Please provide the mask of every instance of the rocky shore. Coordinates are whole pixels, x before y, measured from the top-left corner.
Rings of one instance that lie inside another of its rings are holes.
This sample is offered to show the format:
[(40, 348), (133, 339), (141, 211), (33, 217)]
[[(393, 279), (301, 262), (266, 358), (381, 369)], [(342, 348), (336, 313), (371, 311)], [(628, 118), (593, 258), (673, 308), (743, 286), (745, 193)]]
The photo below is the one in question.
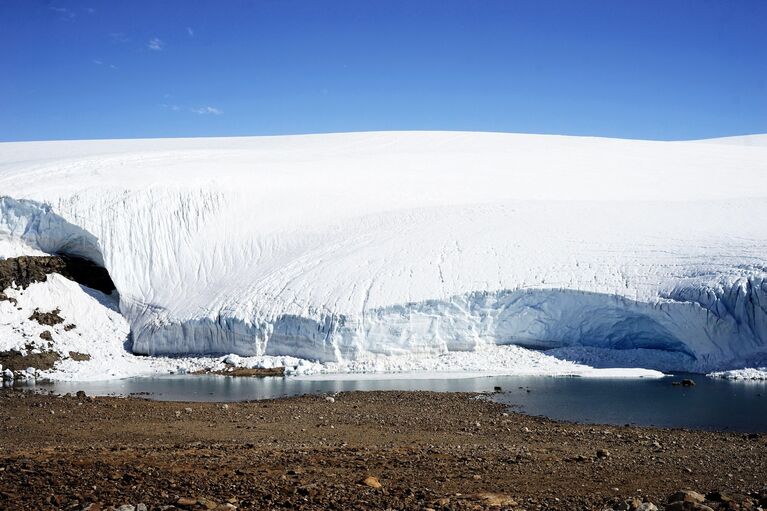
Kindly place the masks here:
[(487, 509), (700, 510), (755, 510), (767, 506), (767, 437), (760, 435), (571, 424), (512, 413), (502, 406), (474, 394), (411, 392), (360, 392), (243, 403), (180, 403), (79, 395), (59, 397), (6, 389), (0, 392), (0, 509), (142, 510), (197, 509)]

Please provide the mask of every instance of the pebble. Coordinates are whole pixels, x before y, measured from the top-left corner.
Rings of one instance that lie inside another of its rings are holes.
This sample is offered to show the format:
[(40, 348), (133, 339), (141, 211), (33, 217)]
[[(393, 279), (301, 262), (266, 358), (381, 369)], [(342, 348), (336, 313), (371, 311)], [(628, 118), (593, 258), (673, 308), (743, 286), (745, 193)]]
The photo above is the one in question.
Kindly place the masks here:
[(197, 503), (197, 499), (190, 498), (186, 497), (181, 497), (176, 500), (176, 505), (186, 507), (191, 507), (196, 505)]
[(330, 403), (334, 403), (335, 401), (335, 399), (331, 396), (327, 396), (325, 399), (326, 401)]
[(367, 476), (362, 482), (362, 484), (375, 489), (380, 489), (382, 488), (382, 484), (380, 482), (377, 477), (371, 476)]
[(682, 502), (703, 503), (705, 499), (704, 495), (694, 491), (690, 490), (682, 490), (674, 493), (668, 497), (667, 502), (670, 504), (678, 502)]

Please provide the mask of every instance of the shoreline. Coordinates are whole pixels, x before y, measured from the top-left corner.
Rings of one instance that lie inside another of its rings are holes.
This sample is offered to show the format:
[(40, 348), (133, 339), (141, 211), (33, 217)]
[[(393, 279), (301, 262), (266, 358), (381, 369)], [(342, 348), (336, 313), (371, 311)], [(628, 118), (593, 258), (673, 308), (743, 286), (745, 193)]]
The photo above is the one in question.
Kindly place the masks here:
[[(673, 492), (689, 488), (705, 494), (715, 491), (753, 501), (766, 484), (760, 476), (767, 472), (767, 436), (723, 432), (570, 423), (521, 414), (473, 393), (370, 391), (228, 403), (155, 401), (134, 397), (55, 396), (5, 389), (0, 390), (0, 508), (84, 509), (97, 501), (103, 510), (112, 506), (145, 504), (149, 510), (171, 505), (179, 509), (205, 509), (204, 500), (243, 509), (323, 509), (327, 508), (462, 509), (506, 508), (523, 509), (603, 509), (635, 497), (661, 507)], [(378, 489), (362, 482), (373, 476), (382, 487)]]

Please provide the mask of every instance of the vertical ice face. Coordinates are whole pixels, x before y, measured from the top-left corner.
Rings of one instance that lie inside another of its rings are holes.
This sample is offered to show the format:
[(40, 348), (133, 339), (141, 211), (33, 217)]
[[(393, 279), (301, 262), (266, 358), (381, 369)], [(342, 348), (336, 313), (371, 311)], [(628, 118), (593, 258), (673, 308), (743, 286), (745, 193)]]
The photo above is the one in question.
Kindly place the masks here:
[(371, 133), (295, 137), (0, 144), (0, 255), (39, 252), (71, 253), (106, 266), (119, 292), (121, 312), (130, 323), (134, 350), (141, 353), (221, 353), (293, 355), (318, 360), (350, 360), (374, 354), (433, 353), (475, 349), (487, 344), (513, 344), (552, 349), (583, 348), (680, 354), (689, 369), (721, 368), (767, 357), (767, 145), (752, 137), (746, 146), (735, 141), (674, 143), (479, 133)]

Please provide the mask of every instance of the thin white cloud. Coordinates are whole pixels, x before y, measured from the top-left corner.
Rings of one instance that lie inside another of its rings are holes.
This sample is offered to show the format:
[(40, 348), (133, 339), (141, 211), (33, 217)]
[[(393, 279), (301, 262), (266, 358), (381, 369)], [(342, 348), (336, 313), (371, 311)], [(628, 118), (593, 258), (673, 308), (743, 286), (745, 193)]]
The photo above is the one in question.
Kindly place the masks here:
[(94, 59), (92, 60), (93, 64), (100, 66), (105, 66), (111, 69), (118, 69), (117, 65), (111, 64), (105, 63), (105, 62), (99, 59)]
[(89, 14), (91, 14), (95, 13), (95, 9), (91, 7), (84, 7), (83, 10)]
[(49, 6), (50, 10), (57, 13), (61, 16), (61, 19), (70, 20), (76, 17), (76, 13), (70, 9), (63, 7)]
[(147, 48), (154, 51), (160, 51), (164, 49), (165, 43), (160, 39), (156, 37), (152, 37), (147, 44)]
[(196, 108), (191, 108), (190, 111), (198, 114), (205, 115), (209, 114), (214, 115), (220, 115), (224, 112), (217, 108), (210, 106), (206, 106), (202, 107)]
[(122, 44), (130, 42), (130, 39), (126, 34), (122, 33), (116, 32), (114, 33), (110, 33), (109, 36), (111, 40), (115, 43), (120, 43)]
[[(188, 112), (200, 115), (222, 115), (224, 112), (220, 109), (212, 106), (190, 107), (177, 105), (179, 104), (167, 103), (161, 103), (160, 106), (164, 109), (176, 112)], [(169, 94), (165, 94), (164, 97), (169, 98), (173, 96)]]
[(194, 37), (195, 34), (193, 29), (190, 27), (186, 27), (186, 30), (188, 34), (190, 37)]

